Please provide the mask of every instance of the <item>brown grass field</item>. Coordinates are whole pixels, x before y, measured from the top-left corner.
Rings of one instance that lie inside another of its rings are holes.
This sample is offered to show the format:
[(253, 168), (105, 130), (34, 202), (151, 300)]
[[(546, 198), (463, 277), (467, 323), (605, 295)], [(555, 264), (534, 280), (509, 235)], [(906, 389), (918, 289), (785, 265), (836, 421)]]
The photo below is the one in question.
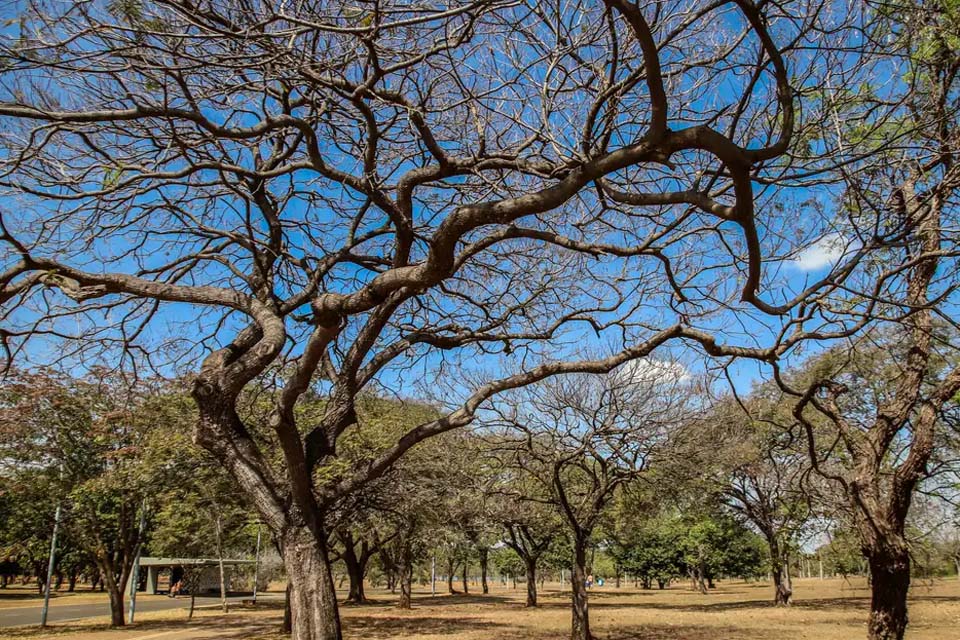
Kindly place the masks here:
[[(708, 596), (693, 592), (682, 583), (664, 591), (606, 587), (591, 592), (591, 622), (595, 637), (602, 640), (843, 640), (865, 638), (865, 619), (869, 595), (863, 580), (809, 579), (795, 581), (796, 603), (790, 608), (776, 608), (769, 603), (770, 585), (761, 583), (722, 582)], [(429, 593), (416, 592), (413, 611), (395, 610), (393, 595), (371, 589), (372, 604), (342, 607), (345, 637), (352, 640), (488, 640), (492, 639), (559, 640), (568, 637), (570, 618), (567, 593), (549, 585), (541, 597), (542, 606), (532, 611), (523, 607), (523, 584), (517, 591), (496, 585), (488, 596), (465, 595), (430, 597)], [(278, 603), (256, 609), (238, 609), (225, 616), (218, 611), (204, 611), (188, 624), (182, 612), (145, 614), (135, 626), (122, 630), (107, 630), (103, 619), (60, 624), (46, 631), (28, 627), (0, 630), (0, 638), (32, 639), (52, 637), (81, 640), (114, 640), (247, 638), (253, 640), (278, 640), (283, 637), (277, 630), (281, 613)], [(915, 581), (911, 592), (909, 640), (960, 640), (960, 580)]]

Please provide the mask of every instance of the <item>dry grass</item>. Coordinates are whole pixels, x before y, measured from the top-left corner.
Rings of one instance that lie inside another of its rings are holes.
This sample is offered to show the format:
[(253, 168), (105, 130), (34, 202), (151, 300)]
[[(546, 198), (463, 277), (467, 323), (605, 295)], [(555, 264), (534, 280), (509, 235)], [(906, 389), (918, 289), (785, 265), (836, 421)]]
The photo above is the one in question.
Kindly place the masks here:
[[(605, 588), (591, 592), (591, 622), (595, 635), (602, 640), (845, 640), (865, 637), (865, 618), (869, 595), (862, 581), (808, 579), (796, 581), (796, 604), (789, 608), (772, 607), (768, 584), (722, 583), (709, 595), (700, 595), (679, 584), (665, 591)], [(487, 640), (495, 637), (522, 640), (559, 640), (567, 637), (570, 621), (568, 593), (549, 587), (541, 597), (542, 606), (534, 610), (524, 609), (522, 588), (517, 590), (496, 586), (488, 596), (467, 595), (430, 597), (426, 592), (415, 593), (415, 607), (411, 612), (394, 609), (394, 596), (373, 589), (371, 605), (342, 607), (346, 639), (357, 640)], [(124, 631), (107, 631), (93, 624), (59, 627), (57, 637), (81, 640), (135, 639), (163, 632), (164, 639), (212, 640), (216, 638), (243, 638), (259, 640), (277, 640), (284, 637), (275, 631), (281, 614), (278, 605), (223, 615), (211, 611), (189, 624), (167, 611)], [(960, 581), (953, 579), (933, 583), (915, 582), (911, 595), (909, 640), (960, 640)], [(25, 629), (0, 636), (21, 639), (47, 637)], [(179, 629), (183, 634), (167, 634)]]
[[(724, 583), (708, 595), (700, 595), (679, 584), (665, 591), (604, 588), (591, 592), (591, 625), (595, 635), (606, 640), (797, 640), (801, 639), (840, 640), (863, 637), (869, 594), (863, 581), (824, 580), (796, 580), (796, 604), (789, 608), (773, 607), (770, 601), (771, 588), (768, 584)], [(401, 638), (408, 640), (479, 640), (494, 637), (534, 640), (556, 640), (567, 637), (570, 621), (569, 594), (550, 589), (542, 596), (539, 610), (523, 609), (520, 592), (497, 590), (487, 597), (453, 596), (424, 601), (409, 614), (381, 607), (345, 609), (344, 619), (348, 637), (378, 640)], [(951, 580), (934, 583), (915, 583), (911, 596), (911, 627), (907, 637), (913, 640), (944, 640), (960, 638), (960, 581)]]

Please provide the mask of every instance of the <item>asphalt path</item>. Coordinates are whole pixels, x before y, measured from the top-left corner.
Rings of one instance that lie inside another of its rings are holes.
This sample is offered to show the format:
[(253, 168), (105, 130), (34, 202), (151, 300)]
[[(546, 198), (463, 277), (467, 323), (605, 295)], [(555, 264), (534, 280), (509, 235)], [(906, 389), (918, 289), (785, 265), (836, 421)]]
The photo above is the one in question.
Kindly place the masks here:
[[(109, 601), (105, 599), (100, 602), (77, 604), (50, 604), (48, 615), (48, 622), (62, 622), (94, 617), (110, 616)], [(0, 608), (0, 627), (39, 624), (42, 606), (31, 604), (23, 606)], [(182, 609), (189, 607), (190, 601), (189, 595), (178, 598), (169, 598), (163, 595), (138, 595), (136, 603), (136, 613)], [(219, 597), (197, 596), (196, 607), (220, 606)], [(283, 600), (283, 594), (258, 594), (258, 602), (262, 600)], [(227, 598), (229, 602), (239, 602), (250, 599), (250, 595)], [(129, 612), (129, 603), (125, 601), (125, 612)]]

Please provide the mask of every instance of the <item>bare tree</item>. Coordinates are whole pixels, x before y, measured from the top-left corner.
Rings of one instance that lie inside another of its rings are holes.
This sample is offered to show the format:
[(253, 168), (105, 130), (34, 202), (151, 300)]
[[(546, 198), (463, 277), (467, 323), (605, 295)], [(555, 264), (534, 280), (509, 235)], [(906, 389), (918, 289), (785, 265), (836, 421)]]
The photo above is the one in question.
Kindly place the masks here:
[(755, 450), (752, 460), (741, 460), (731, 474), (725, 493), (733, 510), (741, 514), (763, 535), (769, 550), (771, 572), (774, 584), (774, 604), (790, 605), (793, 589), (790, 571), (790, 557), (802, 528), (812, 517), (811, 498), (804, 489), (804, 476), (807, 470), (796, 451), (768, 441), (759, 450)]
[(871, 332), (808, 363), (800, 373), (779, 376), (780, 385), (795, 396), (794, 417), (806, 429), (810, 456), (817, 470), (845, 497), (870, 568), (872, 592), (868, 637), (874, 640), (901, 640), (907, 624), (907, 594), (910, 582), (910, 556), (905, 528), (915, 490), (929, 473), (944, 411), (960, 391), (960, 369), (956, 365), (956, 345), (944, 340), (938, 323), (954, 331), (957, 327), (954, 311), (957, 282), (957, 192), (960, 176), (956, 163), (960, 130), (957, 125), (959, 50), (952, 35), (959, 17), (956, 8), (940, 2), (909, 2), (874, 8), (865, 31), (884, 53), (876, 69), (896, 81), (891, 85), (868, 81), (854, 100), (846, 91), (828, 92), (822, 110), (832, 115), (824, 140), (864, 159), (839, 172), (842, 188), (837, 205), (848, 216), (840, 231), (855, 238), (882, 237), (886, 248), (875, 256), (861, 280), (849, 279), (846, 285), (855, 295), (818, 306), (830, 315), (867, 313), (877, 320)]
[[(772, 359), (800, 339), (798, 331), (772, 331), (767, 346), (746, 331), (743, 345), (722, 344), (713, 337), (722, 311), (782, 323), (821, 285), (835, 286), (843, 271), (795, 292), (778, 288), (773, 300), (762, 301), (759, 291), (776, 283), (762, 269), (763, 260), (792, 254), (791, 216), (774, 207), (757, 223), (755, 184), (776, 184), (796, 121), (788, 61), (796, 58), (799, 82), (820, 65), (815, 26), (826, 14), (817, 0), (774, 4), (667, 2), (641, 8), (625, 0), (550, 6), (502, 0), (466, 0), (436, 9), (391, 2), (363, 3), (133, 0), (67, 3), (27, 1), (0, 44), (0, 158), (3, 344), (10, 359), (58, 359), (69, 367), (109, 357), (126, 366), (193, 369), (193, 395), (200, 411), (194, 438), (218, 458), (248, 495), (281, 547), (289, 580), (293, 638), (334, 640), (341, 636), (323, 515), (342, 499), (378, 477), (419, 441), (471, 422), (481, 404), (498, 393), (563, 373), (608, 371), (676, 339), (697, 343), (711, 354)], [(475, 358), (500, 361), (502, 372), (465, 384), (447, 412), (402, 434), (374, 460), (344, 468), (333, 465), (342, 436), (354, 427), (356, 398), (363, 389), (416, 370), (440, 372)], [(254, 381), (275, 380), (278, 388), (262, 430), (242, 420), (237, 398)], [(620, 344), (609, 357), (578, 362), (568, 347), (592, 336)], [(298, 425), (297, 401), (308, 391), (325, 396), (324, 412)], [(280, 463), (264, 453), (262, 437), (283, 451)], [(817, 327), (822, 337), (850, 329)], [(317, 478), (318, 464), (340, 470)]]
[(812, 470), (802, 438), (785, 428), (791, 421), (791, 403), (773, 383), (757, 386), (746, 400), (728, 396), (715, 403), (701, 420), (686, 423), (683, 435), (676, 439), (674, 456), (680, 456), (689, 476), (698, 478), (693, 483), (703, 491), (714, 494), (731, 510), (755, 528), (764, 538), (768, 546), (775, 605), (790, 605), (793, 591), (790, 570), (790, 554), (798, 546), (800, 534), (815, 516), (814, 505), (825, 503), (817, 484), (811, 480)]
[(507, 481), (512, 492), (517, 492), (519, 496), (515, 495), (498, 515), (502, 522), (506, 535), (504, 542), (519, 556), (524, 566), (526, 581), (526, 607), (537, 607), (537, 568), (541, 558), (561, 531), (562, 524), (557, 520), (556, 515), (542, 508), (533, 508), (523, 500), (523, 490), (518, 491), (517, 483), (523, 479), (510, 477)]
[(521, 472), (533, 481), (523, 499), (555, 506), (565, 521), (573, 552), (571, 577), (573, 612), (571, 637), (575, 640), (590, 639), (587, 581), (588, 573), (587, 554), (593, 533), (611, 500), (626, 485), (640, 478), (647, 469), (656, 449), (681, 422), (695, 411), (690, 385), (680, 379), (682, 373), (661, 363), (638, 361), (641, 366), (631, 363), (605, 376), (571, 375), (529, 386), (515, 394), (502, 396), (495, 405), (498, 417), (493, 424), (495, 445), (504, 465)]

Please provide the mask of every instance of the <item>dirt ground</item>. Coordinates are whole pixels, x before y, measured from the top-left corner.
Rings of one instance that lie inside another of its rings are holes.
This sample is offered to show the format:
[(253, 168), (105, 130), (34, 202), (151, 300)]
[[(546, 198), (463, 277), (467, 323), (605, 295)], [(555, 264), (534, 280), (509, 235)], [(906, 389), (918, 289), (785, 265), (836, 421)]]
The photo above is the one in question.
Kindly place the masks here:
[[(602, 640), (846, 640), (863, 638), (869, 594), (863, 581), (805, 579), (795, 581), (796, 604), (789, 608), (774, 608), (770, 602), (771, 585), (723, 581), (708, 596), (695, 593), (682, 584), (663, 591), (605, 587), (591, 591), (591, 624), (595, 635)], [(532, 611), (523, 607), (523, 585), (517, 590), (495, 584), (490, 595), (431, 596), (423, 591), (416, 592), (413, 611), (400, 611), (394, 608), (395, 597), (371, 588), (372, 605), (342, 607), (345, 637), (356, 640), (487, 640), (495, 637), (525, 640), (559, 640), (567, 637), (570, 621), (568, 593), (549, 585), (541, 597), (542, 606)], [(277, 630), (282, 611), (277, 603), (257, 609), (239, 609), (225, 616), (218, 611), (204, 611), (188, 624), (182, 611), (147, 614), (134, 626), (123, 630), (107, 630), (104, 619), (55, 625), (46, 631), (28, 627), (0, 630), (0, 637), (21, 640), (44, 638), (81, 640), (211, 640), (215, 638), (247, 638), (253, 640), (277, 640), (283, 637)], [(955, 579), (931, 582), (915, 580), (911, 594), (908, 640), (960, 640), (960, 581)]]

